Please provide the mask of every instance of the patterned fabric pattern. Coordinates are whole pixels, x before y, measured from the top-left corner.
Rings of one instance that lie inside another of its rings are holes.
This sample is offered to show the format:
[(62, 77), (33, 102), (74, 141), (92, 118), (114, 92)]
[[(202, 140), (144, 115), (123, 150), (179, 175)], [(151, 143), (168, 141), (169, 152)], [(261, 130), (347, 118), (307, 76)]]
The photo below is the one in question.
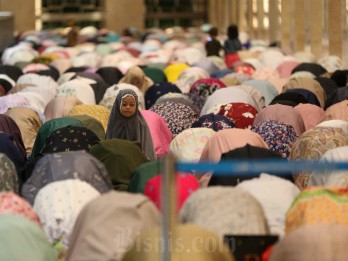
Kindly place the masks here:
[(109, 192), (112, 188), (110, 177), (104, 165), (94, 157), (85, 151), (70, 151), (68, 152), (64, 152), (48, 154), (41, 158), (37, 163), (30, 178), (25, 183), (22, 188), (22, 194), (33, 206), (35, 197), (41, 188), (50, 183), (57, 181), (69, 179), (78, 179), (86, 182), (90, 184), (101, 193)]
[(286, 234), (302, 226), (312, 224), (323, 223), (329, 224), (336, 223), (348, 226), (348, 189), (345, 187), (312, 187), (306, 189), (295, 198), (290, 209), (287, 214), (286, 219)]
[(51, 135), (46, 138), (42, 152), (45, 153), (53, 153), (67, 151), (71, 151), (84, 150), (89, 151), (91, 147), (99, 141), (100, 141), (94, 132), (85, 127), (67, 126), (54, 131)]
[(0, 153), (0, 190), (1, 192), (10, 191), (17, 193), (19, 192), (19, 183), (16, 169), (14, 163), (5, 155), (7, 154)]
[(223, 115), (232, 120), (234, 124), (237, 128), (246, 129), (250, 129), (258, 112), (254, 107), (248, 104), (244, 103), (228, 103), (230, 104), (222, 105), (220, 108), (219, 114)]
[(218, 89), (223, 88), (227, 87), (226, 86), (221, 80), (212, 78), (206, 78), (204, 79), (200, 79), (193, 83), (190, 89), (190, 93), (199, 96), (206, 98)]
[(0, 193), (0, 214), (5, 214), (18, 215), (23, 216), (37, 224), (37, 225), (41, 227), (40, 219), (34, 210), (31, 206), (26, 200), (11, 192), (7, 192), (3, 193)]
[[(300, 138), (295, 142), (290, 153), (289, 159), (294, 160), (319, 160), (325, 152), (331, 149), (342, 146), (348, 146), (348, 136), (342, 129), (329, 127), (317, 127), (313, 129), (302, 134)], [(307, 187), (309, 176), (308, 174), (303, 173), (296, 176), (295, 178), (295, 182), (299, 187), (301, 189)]]
[(150, 110), (155, 112), (163, 118), (167, 124), (174, 137), (184, 130), (190, 128), (192, 124), (197, 118), (197, 114), (189, 107), (183, 104), (172, 102), (162, 102), (164, 103), (157, 104), (150, 108)]
[(267, 144), (271, 150), (279, 155), (284, 158), (288, 158), (290, 154), (292, 146), (297, 141), (298, 136), (294, 129), (291, 125), (285, 124), (281, 122), (270, 120), (258, 124), (252, 127), (251, 130), (259, 134)]
[(216, 114), (211, 113), (211, 114), (204, 115), (194, 122), (191, 127), (193, 128), (197, 128), (201, 127), (213, 129), (214, 131), (218, 131), (224, 129), (230, 128), (234, 128), (236, 126), (235, 125), (232, 120), (224, 116), (219, 114), (214, 115)]
[(87, 115), (96, 119), (102, 123), (104, 130), (106, 130), (108, 121), (110, 116), (110, 111), (107, 107), (100, 105), (91, 105), (86, 104), (82, 105), (77, 105), (72, 108), (69, 113), (69, 116), (78, 115)]

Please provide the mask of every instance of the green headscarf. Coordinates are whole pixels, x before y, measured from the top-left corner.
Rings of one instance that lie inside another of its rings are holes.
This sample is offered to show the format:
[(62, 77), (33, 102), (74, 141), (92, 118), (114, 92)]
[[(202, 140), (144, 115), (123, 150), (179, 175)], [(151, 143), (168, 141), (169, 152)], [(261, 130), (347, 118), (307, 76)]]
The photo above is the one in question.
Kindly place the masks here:
[(159, 174), (160, 168), (160, 163), (159, 159), (154, 161), (148, 162), (141, 165), (135, 171), (132, 176), (129, 184), (128, 191), (134, 193), (140, 193), (144, 194), (145, 187), (148, 180), (149, 180), (153, 177)]
[(81, 125), (89, 129), (95, 133), (100, 140), (104, 140), (105, 136), (105, 131), (101, 123), (101, 122), (94, 118), (87, 115), (72, 115), (74, 116), (70, 116), (67, 118), (72, 118), (78, 120), (83, 124)]
[(146, 157), (142, 151), (139, 143), (121, 139), (107, 139), (109, 140), (104, 140), (93, 146), (91, 148), (89, 152), (91, 154), (104, 164), (108, 172), (112, 182), (114, 189), (122, 191), (127, 191), (130, 180), (133, 173), (139, 166), (147, 161)]
[(0, 260), (23, 261), (53, 261), (57, 260), (55, 252), (49, 243), (45, 235), (38, 225), (24, 217), (6, 214), (2, 214), (0, 217)]
[(71, 126), (84, 127), (84, 126), (81, 121), (78, 120), (70, 117), (61, 117), (63, 118), (58, 118), (52, 119), (44, 123), (40, 128), (36, 137), (31, 156), (31, 159), (34, 160), (36, 156), (38, 156), (42, 151), (44, 144), (46, 138), (56, 130), (70, 125)]

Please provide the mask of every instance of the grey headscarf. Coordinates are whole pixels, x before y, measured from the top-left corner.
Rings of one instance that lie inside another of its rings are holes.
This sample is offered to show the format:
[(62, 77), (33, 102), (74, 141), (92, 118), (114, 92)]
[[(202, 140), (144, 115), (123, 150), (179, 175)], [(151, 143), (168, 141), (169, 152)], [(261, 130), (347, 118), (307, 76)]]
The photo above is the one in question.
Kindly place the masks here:
[[(105, 139), (109, 139), (116, 138), (123, 139), (131, 141), (138, 141), (141, 145), (142, 150), (146, 156), (150, 161), (156, 159), (156, 156), (152, 139), (150, 131), (148, 126), (145, 120), (142, 115), (138, 109), (138, 96), (133, 90), (129, 89), (124, 89), (119, 92), (117, 96), (110, 115), (107, 127)], [(136, 103), (136, 112), (133, 116), (129, 117), (124, 117), (120, 112), (120, 108), (122, 100), (126, 96), (131, 96), (135, 99)]]

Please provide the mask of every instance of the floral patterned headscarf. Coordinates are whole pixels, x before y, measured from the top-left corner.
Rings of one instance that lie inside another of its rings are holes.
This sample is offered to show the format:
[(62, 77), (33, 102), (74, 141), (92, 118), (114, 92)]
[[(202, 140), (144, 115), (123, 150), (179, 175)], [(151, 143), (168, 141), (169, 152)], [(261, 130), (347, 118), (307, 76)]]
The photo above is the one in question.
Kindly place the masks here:
[(245, 103), (229, 103), (225, 105), (222, 105), (220, 108), (219, 114), (223, 115), (232, 120), (236, 127), (239, 128), (243, 129), (247, 129), (251, 127), (258, 112), (253, 106)]
[(206, 98), (218, 89), (223, 88), (227, 87), (226, 86), (223, 82), (218, 79), (210, 78), (206, 78), (204, 79), (200, 79), (193, 83), (190, 89), (190, 93), (194, 95), (200, 96)]
[(279, 155), (284, 158), (288, 158), (290, 154), (292, 146), (297, 141), (298, 136), (293, 127), (290, 125), (278, 121), (268, 120), (258, 124), (252, 127), (251, 130), (259, 134), (267, 144), (271, 150)]

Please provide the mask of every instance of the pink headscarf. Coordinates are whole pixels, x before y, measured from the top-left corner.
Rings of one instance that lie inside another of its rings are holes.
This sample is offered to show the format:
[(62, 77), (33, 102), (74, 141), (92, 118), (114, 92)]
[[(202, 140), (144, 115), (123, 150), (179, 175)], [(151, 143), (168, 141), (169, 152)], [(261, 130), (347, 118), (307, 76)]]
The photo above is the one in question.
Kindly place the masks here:
[(327, 108), (320, 122), (331, 120), (341, 120), (348, 121), (348, 100), (344, 100), (344, 101), (337, 103)]
[(296, 61), (291, 61), (292, 60), (288, 61), (284, 61), (283, 63), (279, 64), (277, 68), (276, 68), (279, 73), (280, 77), (283, 78), (289, 77), (291, 74), (293, 69), (300, 64), (300, 63)]
[(34, 210), (28, 202), (24, 199), (20, 197), (12, 192), (3, 192), (5, 193), (0, 193), (0, 214), (5, 214), (20, 215), (25, 217), (34, 222), (41, 227), (40, 219)]
[(291, 125), (299, 136), (305, 131), (305, 127), (304, 122), (300, 113), (292, 107), (290, 106), (279, 104), (273, 104), (275, 105), (270, 105), (261, 110), (257, 115), (254, 121), (253, 125), (255, 125), (266, 121), (267, 120), (271, 120), (280, 121), (286, 124), (287, 124)]
[(200, 161), (209, 161), (218, 162), (220, 159), (222, 154), (234, 149), (245, 146), (247, 144), (263, 148), (269, 148), (267, 144), (265, 143), (260, 135), (247, 129), (241, 129), (233, 128), (231, 129), (227, 129), (221, 130), (212, 135), (212, 136), (207, 142), (202, 152), (201, 156)]
[(296, 111), (298, 111), (301, 115), (302, 116), (306, 131), (311, 129), (315, 127), (320, 121), (324, 114), (324, 110), (321, 108), (315, 105), (311, 104), (307, 103), (309, 104), (300, 104), (294, 107)]
[[(186, 173), (177, 173), (176, 176), (177, 200), (177, 211), (178, 213), (186, 200), (193, 192), (199, 189), (199, 184), (197, 180), (193, 175)], [(158, 175), (150, 179), (147, 183), (145, 187), (144, 194), (151, 199), (161, 211), (161, 188), (162, 176)]]
[(167, 155), (169, 151), (169, 147), (172, 140), (173, 139), (172, 134), (167, 126), (167, 125), (163, 118), (155, 112), (147, 110), (142, 110), (140, 111), (144, 118), (150, 130), (151, 135), (153, 142), (157, 158), (159, 158), (163, 157)]
[(77, 105), (81, 105), (82, 103), (79, 99), (73, 96), (57, 96), (48, 103), (45, 108), (44, 112), (45, 116), (45, 120), (47, 121), (51, 119), (63, 117), (68, 116), (71, 109), (72, 109)]

